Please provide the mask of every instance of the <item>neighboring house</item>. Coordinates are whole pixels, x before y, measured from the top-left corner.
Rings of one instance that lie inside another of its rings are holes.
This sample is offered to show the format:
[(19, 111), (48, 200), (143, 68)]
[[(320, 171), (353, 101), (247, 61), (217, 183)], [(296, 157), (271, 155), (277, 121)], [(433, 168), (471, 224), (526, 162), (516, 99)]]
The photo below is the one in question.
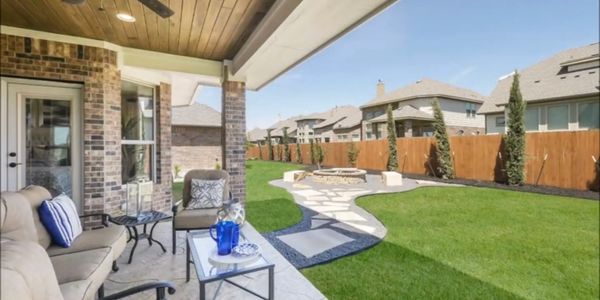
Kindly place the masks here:
[[(520, 88), (523, 98), (527, 103), (525, 118), (527, 131), (551, 131), (599, 129), (600, 96), (600, 67), (599, 44), (596, 43), (577, 48), (566, 50), (538, 63), (519, 71), (520, 77)], [(506, 123), (505, 108), (508, 101), (514, 74), (501, 77), (488, 100), (477, 113), (485, 115), (486, 121), (486, 134), (505, 133)]]
[(188, 171), (194, 169), (214, 169), (217, 164), (222, 165), (221, 130), (221, 114), (207, 105), (196, 103), (190, 105), (172, 106), (172, 145), (171, 149), (173, 166), (180, 166), (182, 171), (178, 176), (182, 176)]
[(267, 132), (265, 129), (255, 128), (247, 133), (247, 141), (253, 144), (258, 145), (256, 144), (264, 145), (266, 144), (266, 140)]
[(360, 109), (353, 106), (339, 106), (325, 112), (312, 114), (307, 116), (300, 117), (296, 119), (297, 127), (297, 137), (300, 143), (309, 143), (311, 139), (325, 143), (332, 142), (360, 141), (360, 122), (362, 117)]
[[(288, 139), (288, 143), (296, 143), (297, 130), (296, 121), (297, 117), (292, 117), (287, 119), (280, 121), (267, 128), (266, 131), (271, 133), (272, 144), (279, 144), (283, 143), (284, 129), (288, 130), (287, 131)], [(267, 136), (267, 133), (265, 133), (265, 140)]]
[(387, 136), (386, 124), (387, 120), (386, 110), (388, 105), (392, 105), (394, 118), (398, 137), (408, 137), (431, 136), (433, 132), (433, 115), (432, 102), (437, 99), (440, 104), (449, 135), (475, 135), (484, 133), (484, 117), (476, 114), (477, 109), (481, 106), (485, 98), (477, 92), (426, 78), (386, 94), (383, 82), (379, 81), (375, 98), (359, 108), (362, 110), (362, 124), (363, 140), (381, 139)]

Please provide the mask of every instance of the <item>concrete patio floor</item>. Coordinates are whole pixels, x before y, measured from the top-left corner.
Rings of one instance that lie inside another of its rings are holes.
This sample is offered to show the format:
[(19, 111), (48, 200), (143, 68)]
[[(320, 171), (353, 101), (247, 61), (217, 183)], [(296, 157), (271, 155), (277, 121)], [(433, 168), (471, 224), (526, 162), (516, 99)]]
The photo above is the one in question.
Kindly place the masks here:
[[(109, 295), (139, 284), (160, 280), (167, 280), (172, 282), (178, 291), (168, 299), (199, 299), (199, 284), (192, 264), (190, 281), (185, 283), (185, 232), (178, 232), (176, 252), (175, 256), (171, 252), (171, 221), (158, 224), (154, 233), (154, 238), (164, 244), (167, 249), (165, 254), (157, 244), (151, 246), (144, 240), (139, 240), (132, 264), (126, 264), (133, 242), (128, 243), (127, 248), (118, 260), (120, 271), (111, 274), (109, 278), (105, 283), (105, 294)], [(246, 224), (242, 229), (248, 239), (260, 245), (263, 255), (271, 262), (275, 264), (275, 299), (326, 299), (323, 295), (295, 268), (253, 228), (251, 224)], [(257, 299), (256, 297), (230, 284), (221, 282), (214, 282), (207, 285), (206, 299)], [(232, 281), (265, 296), (268, 292), (268, 272), (265, 270), (232, 278)], [(155, 295), (154, 290), (133, 296), (126, 299), (154, 299)]]

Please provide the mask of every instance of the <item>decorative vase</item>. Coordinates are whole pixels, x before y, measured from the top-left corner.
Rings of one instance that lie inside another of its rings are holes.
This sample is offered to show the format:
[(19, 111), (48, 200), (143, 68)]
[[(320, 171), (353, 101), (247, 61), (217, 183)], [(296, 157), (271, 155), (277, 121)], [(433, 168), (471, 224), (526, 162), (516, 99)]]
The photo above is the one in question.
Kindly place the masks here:
[(125, 210), (126, 215), (132, 218), (141, 219), (146, 215), (148, 211), (152, 210), (152, 203), (153, 181), (140, 181), (138, 182), (134, 181), (127, 183), (126, 193)]

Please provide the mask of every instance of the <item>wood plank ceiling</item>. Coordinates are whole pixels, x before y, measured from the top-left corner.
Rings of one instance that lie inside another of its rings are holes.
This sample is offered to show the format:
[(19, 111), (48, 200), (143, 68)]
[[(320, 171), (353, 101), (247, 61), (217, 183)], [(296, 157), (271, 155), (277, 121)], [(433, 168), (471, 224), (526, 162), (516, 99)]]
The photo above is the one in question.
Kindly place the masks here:
[[(275, 0), (161, 0), (176, 13), (168, 19), (163, 19), (136, 0), (88, 0), (82, 5), (71, 5), (59, 0), (1, 0), (0, 5), (0, 23), (4, 25), (102, 40), (129, 47), (194, 57), (217, 60), (232, 59), (237, 52), (262, 19)], [(123, 22), (115, 17), (118, 12), (127, 12), (136, 18), (136, 22), (132, 23)], [(102, 3), (104, 10), (100, 9)]]

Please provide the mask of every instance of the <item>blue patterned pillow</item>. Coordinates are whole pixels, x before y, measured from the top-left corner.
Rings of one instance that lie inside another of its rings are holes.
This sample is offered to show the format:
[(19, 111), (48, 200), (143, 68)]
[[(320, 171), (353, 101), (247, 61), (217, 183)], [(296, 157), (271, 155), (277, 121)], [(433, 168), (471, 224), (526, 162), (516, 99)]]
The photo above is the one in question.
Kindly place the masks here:
[(76, 208), (72, 200), (66, 194), (62, 194), (50, 200), (44, 200), (38, 210), (39, 216), (42, 223), (50, 235), (54, 244), (66, 248), (70, 247), (73, 241), (78, 235), (82, 233), (82, 228)]

